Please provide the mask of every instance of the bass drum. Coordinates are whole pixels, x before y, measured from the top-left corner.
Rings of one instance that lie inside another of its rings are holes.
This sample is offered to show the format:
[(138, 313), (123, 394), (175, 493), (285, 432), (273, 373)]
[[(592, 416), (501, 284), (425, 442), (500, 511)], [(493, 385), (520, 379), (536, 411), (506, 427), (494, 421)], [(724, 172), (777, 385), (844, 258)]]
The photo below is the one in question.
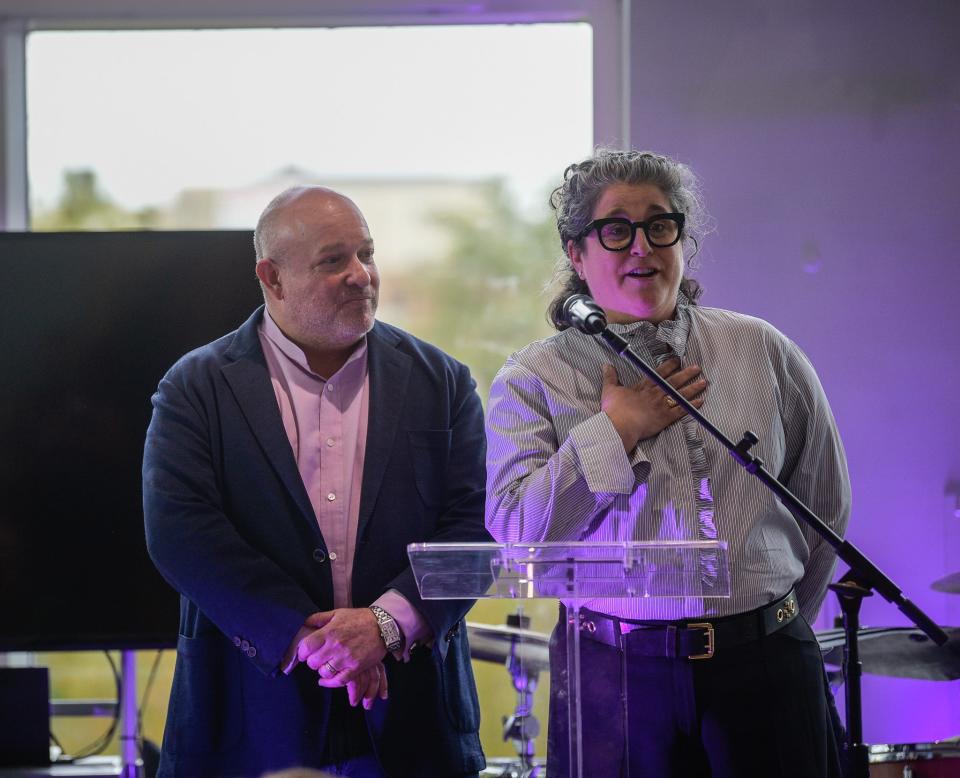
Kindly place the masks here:
[(960, 744), (952, 742), (894, 745), (870, 745), (869, 750), (869, 778), (958, 778), (960, 774)]

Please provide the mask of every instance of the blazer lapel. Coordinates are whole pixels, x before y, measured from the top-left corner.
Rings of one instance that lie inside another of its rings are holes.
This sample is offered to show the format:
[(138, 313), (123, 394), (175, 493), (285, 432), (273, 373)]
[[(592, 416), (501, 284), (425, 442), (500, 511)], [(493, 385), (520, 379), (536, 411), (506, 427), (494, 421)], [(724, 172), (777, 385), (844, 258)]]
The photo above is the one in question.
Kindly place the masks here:
[(312, 527), (317, 528), (316, 518), (285, 431), (258, 335), (258, 327), (263, 311), (262, 306), (237, 332), (225, 355), (229, 360), (222, 368), (222, 372), (244, 416), (267, 459)]
[(358, 540), (362, 538), (373, 511), (399, 429), (407, 394), (407, 388), (411, 366), (411, 357), (397, 350), (396, 344), (399, 339), (378, 323), (368, 335), (368, 363), (370, 394), (367, 438), (365, 451), (357, 536)]

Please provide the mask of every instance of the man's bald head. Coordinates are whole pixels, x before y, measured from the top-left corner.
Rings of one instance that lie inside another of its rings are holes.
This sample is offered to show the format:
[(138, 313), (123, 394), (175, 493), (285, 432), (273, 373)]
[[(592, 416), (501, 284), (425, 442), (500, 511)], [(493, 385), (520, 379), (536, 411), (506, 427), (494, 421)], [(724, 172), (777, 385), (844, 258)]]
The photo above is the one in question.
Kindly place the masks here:
[(297, 211), (305, 209), (324, 209), (347, 204), (360, 214), (359, 210), (352, 200), (330, 188), (319, 186), (295, 186), (285, 190), (271, 200), (259, 217), (253, 236), (256, 261), (267, 258), (277, 261), (282, 261), (291, 238), (303, 237), (303, 219), (297, 219)]

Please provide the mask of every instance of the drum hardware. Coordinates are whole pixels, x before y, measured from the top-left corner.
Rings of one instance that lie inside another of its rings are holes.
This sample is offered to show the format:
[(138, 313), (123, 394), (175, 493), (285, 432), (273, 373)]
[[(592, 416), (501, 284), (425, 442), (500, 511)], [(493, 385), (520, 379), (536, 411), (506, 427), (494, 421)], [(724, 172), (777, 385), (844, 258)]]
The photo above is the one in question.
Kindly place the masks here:
[[(518, 696), (515, 711), (511, 716), (502, 716), (503, 730), (503, 739), (512, 741), (517, 751), (520, 762), (522, 778), (539, 778), (545, 774), (540, 767), (534, 765), (535, 747), (534, 741), (540, 731), (539, 722), (532, 712), (533, 700), (539, 677), (539, 669), (530, 667), (518, 653), (514, 642), (507, 660), (507, 668)], [(519, 629), (528, 630), (530, 619), (519, 612), (507, 615), (507, 626)]]
[(830, 584), (829, 588), (836, 594), (841, 609), (844, 639), (841, 665), (843, 670), (846, 734), (842, 756), (845, 766), (844, 772), (852, 778), (869, 778), (869, 759), (868, 746), (863, 742), (861, 684), (862, 666), (859, 656), (859, 614), (863, 599), (873, 595), (871, 587), (860, 582), (852, 568), (836, 583)]
[[(846, 574), (828, 588), (837, 595), (841, 611), (844, 637), (841, 666), (843, 671), (846, 732), (843, 756), (849, 778), (869, 778), (869, 753), (867, 744), (863, 742), (861, 682), (863, 667), (860, 656), (859, 636), (860, 630), (860, 611), (863, 599), (873, 595), (874, 590), (901, 610), (931, 642), (941, 647), (949, 645), (950, 636), (904, 595), (888, 577), (848, 542), (844, 540), (834, 547), (841, 559), (851, 565)], [(951, 655), (956, 649), (955, 642), (953, 647), (945, 650)]]
[[(517, 752), (518, 761), (509, 761), (503, 764), (502, 772), (484, 773), (505, 778), (543, 778), (545, 771), (543, 763), (535, 760), (535, 740), (540, 730), (539, 720), (532, 714), (533, 700), (541, 670), (549, 670), (549, 639), (547, 635), (529, 630), (529, 618), (520, 613), (507, 615), (507, 626), (496, 626), (467, 623), (472, 657), (482, 660), (505, 663), (518, 698), (513, 714), (502, 717), (504, 741), (512, 741)], [(490, 760), (492, 770), (494, 760)]]

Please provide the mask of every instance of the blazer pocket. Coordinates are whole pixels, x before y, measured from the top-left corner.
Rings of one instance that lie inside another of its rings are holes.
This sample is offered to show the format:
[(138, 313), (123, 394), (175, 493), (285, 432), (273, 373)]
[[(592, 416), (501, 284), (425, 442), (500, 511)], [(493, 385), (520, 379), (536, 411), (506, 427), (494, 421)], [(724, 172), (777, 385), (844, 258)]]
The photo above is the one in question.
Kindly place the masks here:
[(412, 430), (407, 432), (409, 452), (412, 464), (415, 485), (424, 504), (429, 507), (437, 507), (443, 504), (446, 481), (446, 472), (452, 440), (452, 430)]
[(177, 658), (165, 737), (170, 739), (167, 746), (172, 754), (178, 757), (211, 755), (227, 751), (239, 742), (242, 728), (242, 704), (241, 679), (232, 648), (228, 647), (224, 638), (213, 635), (192, 638), (179, 635), (177, 645)]

